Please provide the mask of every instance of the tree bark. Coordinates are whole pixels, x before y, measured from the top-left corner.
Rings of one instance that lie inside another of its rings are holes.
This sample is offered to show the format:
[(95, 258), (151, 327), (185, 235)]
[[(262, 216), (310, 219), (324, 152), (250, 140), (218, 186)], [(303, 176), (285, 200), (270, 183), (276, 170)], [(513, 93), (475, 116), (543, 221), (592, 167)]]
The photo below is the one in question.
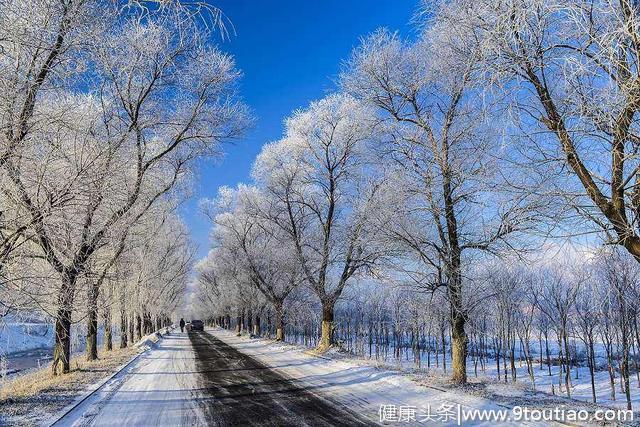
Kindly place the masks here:
[(111, 311), (110, 306), (106, 305), (104, 309), (104, 314), (103, 312), (104, 320), (104, 330), (105, 328), (104, 337), (104, 347), (105, 351), (111, 351), (113, 348), (112, 326)]
[(120, 348), (127, 348), (128, 344), (127, 339), (127, 334), (128, 334), (126, 310), (123, 308), (121, 308), (120, 319)]
[(135, 319), (135, 315), (132, 313), (128, 323), (129, 331), (129, 340), (130, 344), (133, 344), (135, 342), (134, 337), (134, 331)]
[(452, 332), (451, 337), (452, 379), (454, 383), (463, 384), (467, 382), (466, 362), (467, 352), (467, 338), (465, 330), (466, 316), (462, 294), (462, 274), (461, 270), (462, 250), (459, 240), (458, 227), (452, 183), (452, 175), (449, 162), (449, 142), (446, 138), (441, 145), (441, 170), (443, 178), (442, 185), (442, 190), (444, 201), (444, 212), (447, 233), (446, 244), (449, 248), (449, 257), (446, 274), (450, 303)]
[(260, 323), (260, 315), (258, 314), (256, 314), (255, 319), (253, 326), (253, 332), (254, 336), (259, 337), (260, 335), (261, 324)]
[(593, 337), (589, 331), (587, 350), (588, 365), (590, 374), (590, 378), (592, 394), (592, 399), (593, 403), (597, 403), (597, 398), (595, 384), (595, 349)]
[(570, 376), (571, 356), (568, 341), (568, 333), (565, 325), (563, 332), (562, 331), (563, 338), (565, 358), (566, 364), (565, 362), (566, 367), (565, 374), (565, 384), (567, 392), (567, 397), (571, 398), (571, 383)]
[(98, 359), (97, 352), (97, 313), (94, 309), (90, 308), (88, 313), (87, 326), (86, 354), (86, 360), (90, 361)]
[(277, 301), (274, 303), (275, 315), (276, 339), (276, 341), (285, 341), (284, 322), (284, 314), (283, 301)]
[[(630, 410), (632, 409), (631, 396), (630, 389), (629, 356), (629, 343), (628, 336), (629, 334), (625, 325), (621, 328), (622, 336), (622, 352), (621, 371), (622, 381), (624, 384), (624, 389), (627, 405), (627, 409)], [(621, 321), (626, 323), (626, 318)], [(624, 316), (628, 315), (623, 313), (623, 317)]]
[(143, 327), (144, 335), (152, 334), (153, 330), (153, 324), (151, 319), (151, 315), (145, 309), (143, 312)]
[(112, 317), (111, 304), (113, 296), (113, 284), (109, 281), (107, 289), (107, 300), (104, 305), (103, 313), (104, 327), (105, 332), (104, 339), (104, 349), (107, 351), (112, 351), (113, 347), (112, 324)]
[(52, 371), (53, 375), (65, 374), (70, 372), (70, 331), (71, 323), (70, 319), (72, 311), (62, 308), (58, 310), (55, 325), (55, 339)]
[(55, 325), (55, 336), (54, 351), (52, 365), (52, 371), (53, 375), (65, 374), (70, 372), (70, 344), (71, 339), (70, 334), (72, 306), (75, 289), (76, 280), (76, 276), (72, 274), (66, 274), (63, 278), (62, 285), (58, 299), (58, 307)]
[(321, 351), (325, 351), (329, 349), (334, 343), (333, 335), (334, 323), (334, 309), (335, 303), (331, 300), (329, 301), (323, 301), (322, 306), (322, 314), (321, 335), (319, 344), (317, 350)]
[(466, 361), (467, 355), (467, 346), (468, 342), (465, 330), (466, 318), (462, 300), (462, 283), (460, 271), (460, 254), (458, 253), (452, 261), (452, 267), (453, 271), (449, 279), (449, 292), (451, 308), (451, 344), (452, 366), (452, 382), (462, 384), (466, 383), (467, 379)]
[(138, 313), (136, 316), (135, 329), (136, 335), (136, 339), (137, 341), (141, 340), (142, 336), (142, 320), (140, 315)]
[(98, 315), (97, 310), (98, 288), (97, 281), (92, 281), (88, 289), (88, 308), (87, 325), (86, 348), (86, 360), (90, 361), (97, 360), (98, 356), (97, 351), (97, 337)]

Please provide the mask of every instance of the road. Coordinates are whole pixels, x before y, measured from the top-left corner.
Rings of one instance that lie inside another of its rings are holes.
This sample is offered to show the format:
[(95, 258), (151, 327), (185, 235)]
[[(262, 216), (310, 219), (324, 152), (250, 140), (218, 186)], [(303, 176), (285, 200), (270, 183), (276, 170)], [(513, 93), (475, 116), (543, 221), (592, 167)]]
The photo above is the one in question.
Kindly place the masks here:
[(196, 425), (219, 426), (354, 426), (370, 424), (342, 405), (319, 396), (292, 380), (283, 376), (256, 360), (240, 352), (205, 332), (173, 333), (167, 336), (153, 349), (144, 354), (61, 420), (54, 426), (192, 426)]

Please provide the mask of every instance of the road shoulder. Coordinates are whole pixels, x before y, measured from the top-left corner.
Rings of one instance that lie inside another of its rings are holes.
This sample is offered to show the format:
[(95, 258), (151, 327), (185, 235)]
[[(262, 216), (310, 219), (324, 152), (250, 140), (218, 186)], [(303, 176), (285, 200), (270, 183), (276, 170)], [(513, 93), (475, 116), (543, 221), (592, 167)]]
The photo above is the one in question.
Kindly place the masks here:
[(86, 399), (129, 365), (132, 361), (149, 348), (158, 337), (157, 333), (144, 337), (135, 345), (124, 349), (116, 348), (109, 352), (100, 352), (98, 360), (89, 362), (85, 360), (85, 354), (80, 354), (74, 357), (71, 362), (71, 372), (65, 375), (53, 377), (48, 366), (41, 369), (13, 377), (0, 386), (0, 426), (47, 426), (52, 424)]

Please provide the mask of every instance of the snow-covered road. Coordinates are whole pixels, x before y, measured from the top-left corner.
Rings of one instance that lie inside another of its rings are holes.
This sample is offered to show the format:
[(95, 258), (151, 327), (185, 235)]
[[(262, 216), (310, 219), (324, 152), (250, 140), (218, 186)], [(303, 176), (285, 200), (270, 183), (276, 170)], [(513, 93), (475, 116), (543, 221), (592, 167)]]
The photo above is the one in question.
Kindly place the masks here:
[(189, 426), (206, 425), (213, 426), (260, 425), (301, 426), (366, 425), (358, 416), (339, 404), (322, 398), (254, 359), (239, 352), (206, 332), (174, 333), (165, 337), (154, 349), (146, 352), (58, 422), (54, 426)]
[(142, 354), (139, 358), (109, 381), (99, 390), (59, 421), (54, 426), (108, 426), (123, 425), (142, 426), (163, 425), (172, 426), (205, 424), (198, 400), (198, 380), (196, 372), (196, 363), (194, 350), (186, 333), (175, 332), (164, 337), (155, 348)]

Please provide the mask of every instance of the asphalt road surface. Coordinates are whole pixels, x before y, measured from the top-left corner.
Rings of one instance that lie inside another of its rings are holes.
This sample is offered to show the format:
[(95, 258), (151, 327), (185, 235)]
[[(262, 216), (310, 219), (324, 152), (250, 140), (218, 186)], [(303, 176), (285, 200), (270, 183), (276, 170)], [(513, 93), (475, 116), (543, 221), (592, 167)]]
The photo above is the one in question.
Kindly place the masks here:
[(203, 406), (205, 418), (210, 425), (226, 425), (241, 426), (248, 425), (299, 426), (303, 425), (318, 426), (344, 426), (367, 425), (355, 415), (337, 403), (325, 400), (302, 386), (283, 376), (256, 360), (242, 353), (207, 333), (190, 332), (189, 336), (196, 355), (196, 365), (200, 374), (198, 379), (201, 390), (206, 390), (207, 404)]
[(60, 421), (54, 426), (192, 426), (196, 425), (223, 426), (361, 426), (371, 424), (340, 404), (322, 397), (293, 380), (283, 376), (256, 360), (238, 351), (207, 333), (194, 331), (189, 333), (174, 332), (162, 340), (156, 348), (146, 353)]

